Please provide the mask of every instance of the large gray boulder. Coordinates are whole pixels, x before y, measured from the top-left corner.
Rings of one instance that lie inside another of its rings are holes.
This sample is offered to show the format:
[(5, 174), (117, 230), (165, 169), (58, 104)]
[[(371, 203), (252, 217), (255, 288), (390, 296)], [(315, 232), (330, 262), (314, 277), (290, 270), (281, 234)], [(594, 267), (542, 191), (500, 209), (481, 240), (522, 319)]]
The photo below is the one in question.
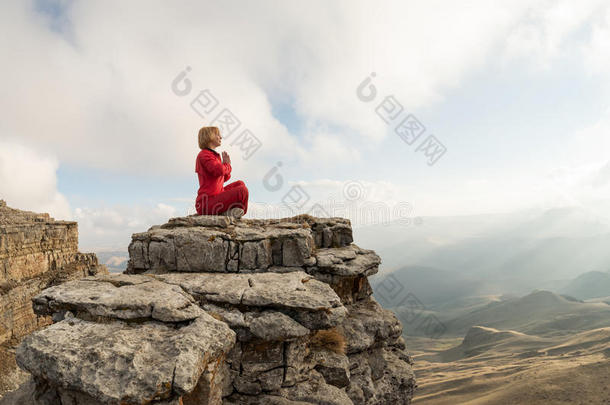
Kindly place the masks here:
[(157, 322), (131, 323), (120, 321), (105, 323), (97, 323), (74, 318), (65, 319), (27, 337), (17, 351), (17, 361), (20, 367), (28, 371), (36, 378), (58, 387), (82, 393), (102, 403), (113, 404), (139, 404), (182, 396), (193, 391), (207, 365), (220, 357), (234, 345), (235, 335), (227, 325), (206, 314), (203, 314), (188, 325), (180, 327)]

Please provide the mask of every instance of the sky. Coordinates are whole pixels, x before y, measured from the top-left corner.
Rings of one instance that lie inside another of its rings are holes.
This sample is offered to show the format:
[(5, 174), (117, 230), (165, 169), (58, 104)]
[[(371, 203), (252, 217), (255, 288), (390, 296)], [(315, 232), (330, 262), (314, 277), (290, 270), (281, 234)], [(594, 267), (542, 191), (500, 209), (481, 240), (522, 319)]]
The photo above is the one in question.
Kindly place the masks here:
[[(198, 129), (209, 124), (221, 126), (224, 150), (232, 156), (232, 180), (244, 180), (250, 192), (249, 218), (280, 217), (303, 213), (349, 217), (358, 227), (382, 220), (420, 221), (426, 217), (508, 212), (524, 209), (578, 206), (610, 217), (610, 3), (601, 0), (565, 1), (230, 1), (8, 1), (0, 2), (0, 82), (0, 197), (16, 208), (49, 213), (55, 218), (79, 221), (81, 249), (125, 249), (132, 234), (173, 217), (192, 214), (198, 185), (194, 170)], [(220, 124), (229, 113), (241, 124), (227, 127)]]

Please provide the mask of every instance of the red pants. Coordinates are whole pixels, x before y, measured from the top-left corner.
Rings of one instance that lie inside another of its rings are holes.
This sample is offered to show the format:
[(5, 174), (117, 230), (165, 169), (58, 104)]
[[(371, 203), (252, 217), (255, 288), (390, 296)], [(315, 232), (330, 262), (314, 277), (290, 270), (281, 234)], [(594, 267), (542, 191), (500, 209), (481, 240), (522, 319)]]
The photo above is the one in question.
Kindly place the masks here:
[(246, 214), (248, 204), (249, 192), (243, 181), (236, 181), (225, 186), (224, 191), (212, 196), (202, 195), (201, 198), (196, 200), (196, 210), (199, 215), (217, 215), (225, 212), (232, 208), (238, 207), (244, 210), (244, 214)]

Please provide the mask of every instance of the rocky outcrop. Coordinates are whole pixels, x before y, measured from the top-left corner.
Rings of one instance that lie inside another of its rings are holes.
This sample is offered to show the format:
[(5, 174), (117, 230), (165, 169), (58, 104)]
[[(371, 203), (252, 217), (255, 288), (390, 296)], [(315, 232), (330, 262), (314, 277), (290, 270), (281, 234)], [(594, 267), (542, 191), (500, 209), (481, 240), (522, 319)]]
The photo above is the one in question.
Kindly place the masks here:
[(371, 295), (372, 291), (366, 277), (377, 272), (380, 259), (372, 250), (361, 249), (353, 243), (350, 220), (339, 218), (319, 218), (304, 216), (274, 220), (248, 220), (232, 221), (229, 217), (211, 216), (192, 216), (171, 219), (167, 224), (152, 227), (148, 232), (134, 234), (129, 249), (130, 258), (126, 272), (130, 274), (146, 273), (157, 274), (177, 272), (244, 273), (267, 272), (280, 273), (303, 271), (330, 285), (346, 304)]
[(167, 223), (133, 235), (127, 274), (90, 277), (45, 289), (32, 300), (36, 314), (53, 317), (54, 324), (27, 337), (17, 351), (17, 363), (32, 374), (32, 380), (8, 399), (33, 404), (328, 404), (409, 404), (416, 384), (402, 334), (402, 326), (392, 312), (384, 309), (373, 299), (367, 276), (377, 273), (380, 259), (374, 252), (354, 245), (348, 219), (300, 216), (278, 220), (239, 220), (216, 216), (192, 216), (172, 219)]
[(62, 400), (48, 403), (117, 404), (129, 403), (138, 404), (170, 400), (190, 394), (197, 388), (213, 398), (221, 399), (222, 387), (218, 374), (223, 373), (224, 358), (235, 342), (235, 333), (226, 324), (214, 318), (199, 307), (193, 298), (177, 286), (163, 283), (146, 276), (125, 277), (115, 275), (70, 282), (46, 290), (34, 299), (36, 313), (51, 315), (56, 322), (51, 326), (27, 337), (17, 351), (17, 363), (29, 372), (48, 395)]
[(31, 299), (45, 288), (64, 281), (105, 272), (104, 266), (99, 266), (95, 254), (83, 254), (78, 252), (78, 230), (76, 222), (56, 221), (47, 214), (40, 214), (8, 208), (4, 201), (0, 200), (0, 361), (0, 395), (7, 390), (15, 388), (12, 382), (15, 378), (16, 369), (14, 357), (14, 347), (24, 336), (51, 323), (50, 317), (38, 316), (33, 312)]

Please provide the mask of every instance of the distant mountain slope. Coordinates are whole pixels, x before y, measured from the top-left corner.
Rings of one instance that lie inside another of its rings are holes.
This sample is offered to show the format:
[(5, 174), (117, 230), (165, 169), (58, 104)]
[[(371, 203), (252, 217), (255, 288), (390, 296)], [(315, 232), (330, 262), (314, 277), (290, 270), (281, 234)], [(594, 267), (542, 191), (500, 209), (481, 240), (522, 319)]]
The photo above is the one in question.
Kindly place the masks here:
[[(513, 331), (474, 326), (468, 332), (461, 344), (446, 350), (417, 355), (415, 361), (419, 387), (413, 404), (440, 405), (467, 404), (472, 405), (497, 404), (601, 404), (610, 403), (610, 392), (607, 388), (610, 372), (610, 328), (603, 328), (582, 332), (567, 336), (558, 336), (541, 338)], [(546, 297), (553, 301), (554, 297)]]
[(515, 287), (519, 287), (517, 280), (530, 280), (529, 288), (537, 283), (545, 281), (574, 277), (586, 270), (602, 269), (610, 266), (610, 233), (586, 237), (574, 238), (570, 237), (532, 238), (516, 235), (496, 235), (483, 238), (465, 240), (454, 245), (438, 249), (428, 257), (421, 260), (425, 263), (446, 268), (451, 265), (453, 269), (482, 277), (511, 281)]
[[(392, 282), (397, 282), (407, 290), (415, 294), (420, 301), (427, 306), (435, 306), (442, 303), (481, 294), (497, 294), (499, 290), (497, 286), (491, 283), (476, 279), (472, 276), (463, 274), (459, 272), (443, 270), (435, 268), (422, 266), (408, 266), (389, 273), (392, 275)], [(386, 276), (383, 275), (371, 277), (370, 281), (374, 291), (378, 291), (379, 299), (384, 304), (383, 290), (377, 287), (380, 283), (384, 282)]]
[(488, 351), (493, 351), (496, 355), (499, 353), (512, 353), (529, 351), (544, 347), (549, 344), (549, 341), (539, 337), (533, 336), (510, 330), (501, 330), (480, 326), (473, 326), (468, 331), (461, 344), (455, 347), (439, 353), (435, 355), (422, 356), (417, 358), (429, 361), (442, 362), (448, 362), (480, 355)]
[(495, 356), (500, 354), (504, 355), (517, 354), (521, 358), (525, 358), (537, 356), (562, 355), (570, 354), (577, 355), (579, 351), (586, 349), (589, 354), (604, 353), (610, 349), (610, 327), (588, 330), (565, 337), (550, 337), (544, 338), (510, 330), (502, 330), (480, 326), (473, 326), (468, 331), (461, 344), (457, 346), (441, 352), (435, 355), (429, 355), (419, 356), (418, 359), (441, 362), (450, 362), (475, 356), (479, 356), (479, 360), (483, 360), (483, 354), (487, 352)]
[(560, 292), (582, 299), (598, 298), (610, 296), (610, 273), (596, 271), (592, 271), (583, 274), (574, 279), (565, 287)]
[(443, 269), (476, 279), (495, 282), (500, 281), (504, 293), (525, 294), (535, 288), (551, 288), (557, 291), (573, 278), (587, 271), (606, 271), (610, 266), (610, 226), (605, 220), (596, 217), (583, 209), (577, 207), (538, 211), (526, 211), (518, 213), (453, 217), (424, 217), (421, 225), (404, 226), (397, 223), (365, 227), (354, 230), (355, 241), (376, 250), (382, 259), (380, 275), (403, 268), (424, 267)]
[(569, 300), (557, 294), (547, 291), (536, 291), (524, 297), (491, 303), (486, 306), (459, 317), (445, 322), (448, 334), (463, 336), (473, 326), (479, 325), (499, 329), (509, 329), (524, 333), (543, 336), (550, 336), (560, 333), (564, 334), (610, 326), (610, 306), (604, 303), (582, 303)]

